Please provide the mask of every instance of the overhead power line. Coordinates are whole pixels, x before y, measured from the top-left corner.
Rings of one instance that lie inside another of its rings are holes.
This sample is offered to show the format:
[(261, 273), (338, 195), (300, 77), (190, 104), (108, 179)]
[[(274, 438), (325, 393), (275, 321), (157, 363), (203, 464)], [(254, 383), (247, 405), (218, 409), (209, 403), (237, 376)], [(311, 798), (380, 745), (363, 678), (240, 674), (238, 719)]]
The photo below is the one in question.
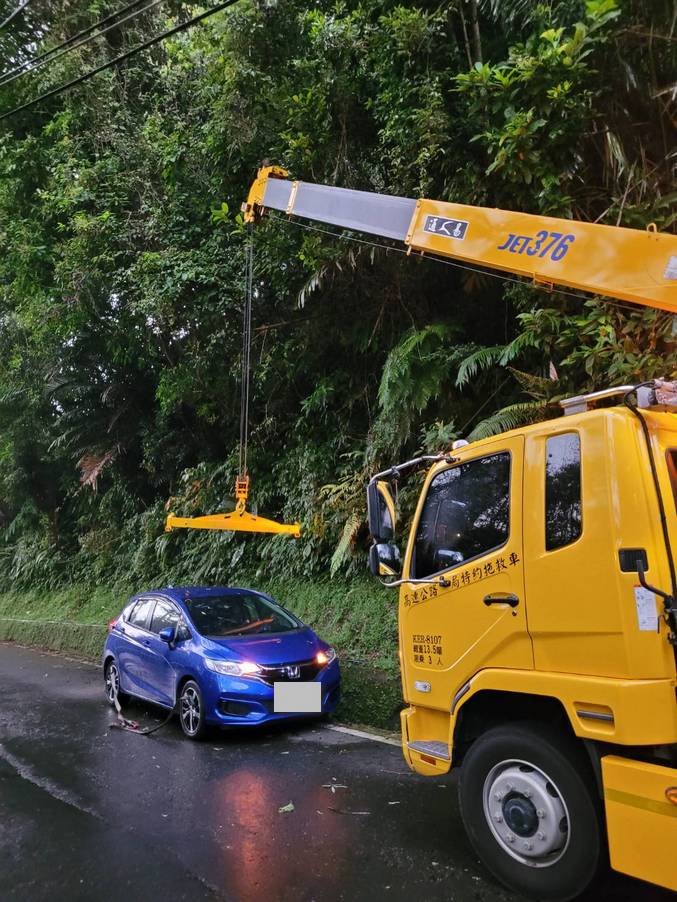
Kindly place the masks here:
[(22, 0), (18, 7), (11, 13), (9, 15), (4, 21), (0, 22), (0, 30), (10, 23), (17, 15), (23, 11), (30, 1), (31, 0)]
[(0, 84), (13, 80), (13, 77), (29, 68), (31, 71), (45, 60), (53, 55), (58, 53), (62, 48), (67, 47), (98, 28), (104, 26), (121, 15), (147, 1), (145, 0), (134, 0), (134, 2), (128, 4), (119, 10), (82, 30), (56, 46), (51, 48), (5, 72), (0, 75)]
[(142, 8), (130, 13), (126, 16), (108, 25), (100, 30), (85, 37), (77, 43), (72, 43), (50, 57), (41, 61), (30, 67), (30, 69), (15, 74), (3, 80), (0, 78), (0, 87), (4, 86), (21, 77), (35, 71), (45, 65), (50, 65), (64, 55), (103, 35), (109, 31), (119, 26), (141, 14), (146, 12), (166, 1), (164, 0), (155, 0)]
[(95, 75), (116, 65), (169, 37), (193, 26), (220, 11), (235, 4), (239, 0), (226, 0), (213, 7), (172, 28), (167, 30), (140, 44), (128, 51), (92, 69), (75, 79), (47, 92), (32, 100), (0, 115), (0, 121), (32, 107), (45, 100), (56, 96), (89, 79)]

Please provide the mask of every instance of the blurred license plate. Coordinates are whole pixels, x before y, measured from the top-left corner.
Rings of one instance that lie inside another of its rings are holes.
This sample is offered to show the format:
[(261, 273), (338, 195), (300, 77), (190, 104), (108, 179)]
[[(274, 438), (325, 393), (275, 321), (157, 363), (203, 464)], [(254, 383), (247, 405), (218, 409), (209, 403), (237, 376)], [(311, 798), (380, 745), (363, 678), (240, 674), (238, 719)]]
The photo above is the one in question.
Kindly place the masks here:
[(274, 713), (322, 713), (321, 695), (322, 684), (318, 682), (274, 682)]

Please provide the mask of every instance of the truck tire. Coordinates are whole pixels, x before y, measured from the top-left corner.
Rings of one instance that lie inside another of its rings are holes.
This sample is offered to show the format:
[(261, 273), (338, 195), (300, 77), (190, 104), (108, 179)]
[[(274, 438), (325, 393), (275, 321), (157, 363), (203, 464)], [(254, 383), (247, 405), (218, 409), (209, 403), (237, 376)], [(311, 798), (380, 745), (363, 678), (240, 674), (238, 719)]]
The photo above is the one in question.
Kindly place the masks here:
[(606, 856), (606, 849), (600, 801), (584, 753), (567, 735), (538, 724), (526, 722), (492, 728), (472, 744), (463, 761), (460, 773), (459, 798), (462, 817), (470, 841), (485, 866), (504, 885), (532, 899), (564, 902), (575, 898), (591, 885), (602, 869)]

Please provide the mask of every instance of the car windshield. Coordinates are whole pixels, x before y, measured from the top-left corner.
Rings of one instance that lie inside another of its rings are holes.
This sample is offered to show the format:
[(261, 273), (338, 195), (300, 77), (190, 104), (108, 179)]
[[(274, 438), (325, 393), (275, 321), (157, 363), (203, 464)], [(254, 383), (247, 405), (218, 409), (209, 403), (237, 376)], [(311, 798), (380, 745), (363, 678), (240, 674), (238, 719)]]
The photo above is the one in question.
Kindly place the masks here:
[(257, 594), (243, 590), (220, 595), (200, 596), (183, 600), (198, 631), (204, 636), (217, 638), (229, 636), (251, 635), (263, 633), (279, 633), (299, 628), (300, 624), (277, 605)]

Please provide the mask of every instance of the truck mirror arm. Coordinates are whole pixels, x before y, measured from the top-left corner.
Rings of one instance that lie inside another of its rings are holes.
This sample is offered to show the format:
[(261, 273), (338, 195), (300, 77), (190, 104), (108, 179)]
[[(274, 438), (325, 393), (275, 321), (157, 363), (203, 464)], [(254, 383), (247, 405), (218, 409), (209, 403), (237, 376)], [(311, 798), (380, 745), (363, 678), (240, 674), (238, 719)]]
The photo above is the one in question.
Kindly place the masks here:
[(643, 588), (657, 595), (663, 599), (667, 607), (672, 607), (672, 596), (660, 589), (648, 583), (645, 578), (645, 571), (643, 561), (638, 558), (637, 561), (637, 572), (640, 583)]
[(378, 473), (373, 476), (370, 481), (371, 483), (384, 479), (397, 480), (404, 473), (412, 469), (438, 462), (455, 463), (460, 459), (443, 453), (438, 455), (428, 455), (417, 457), (396, 465)]

